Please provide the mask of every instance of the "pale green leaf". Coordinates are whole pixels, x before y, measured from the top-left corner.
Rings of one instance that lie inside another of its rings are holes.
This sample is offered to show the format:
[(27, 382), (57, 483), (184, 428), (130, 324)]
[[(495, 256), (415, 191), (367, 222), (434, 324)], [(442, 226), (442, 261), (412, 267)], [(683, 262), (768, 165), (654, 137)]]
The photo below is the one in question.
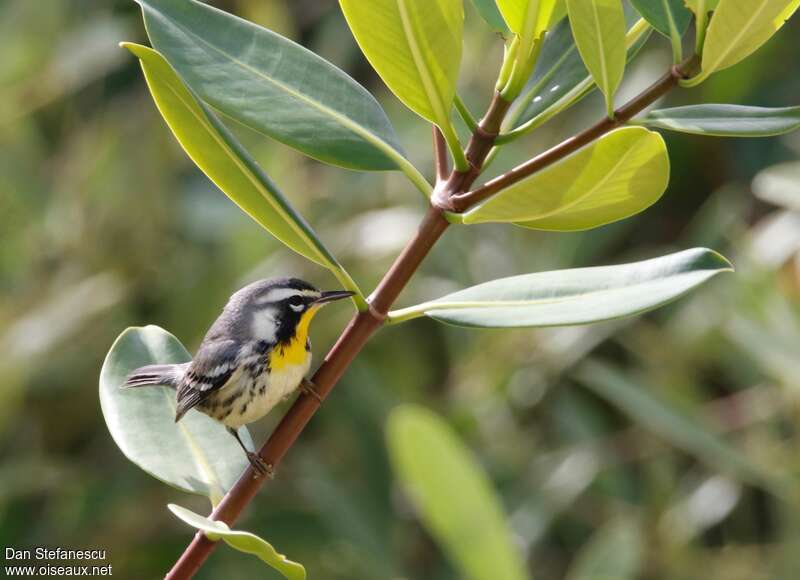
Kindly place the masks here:
[(757, 50), (778, 31), (800, 5), (800, 0), (720, 0), (709, 25), (702, 53), (702, 71), (695, 77), (685, 82), (686, 86), (693, 86), (701, 82), (714, 72), (733, 66)]
[(684, 4), (683, 0), (631, 0), (632, 4), (637, 10), (648, 22), (653, 28), (668, 38), (671, 37), (673, 25), (676, 32), (679, 36), (683, 35), (687, 29), (691, 20), (691, 14)]
[(140, 59), (148, 86), (159, 110), (178, 141), (196, 164), (231, 200), (274, 236), (293, 250), (319, 264), (328, 267), (346, 288), (357, 292), (357, 287), (300, 214), (289, 204), (280, 191), (227, 128), (223, 125), (210, 109), (197, 100), (161, 55), (148, 47), (124, 42), (125, 47)]
[(152, 43), (199, 98), (234, 119), (324, 162), (361, 170), (393, 170), (404, 162), (396, 136), (383, 110), (367, 91), (342, 71), (305, 48), (273, 32), (195, 0), (138, 0), (142, 7), (147, 31)]
[(390, 456), (395, 471), (425, 526), (460, 571), (459, 577), (475, 580), (524, 580), (527, 576), (522, 559), (514, 543), (498, 496), (487, 477), (469, 451), (445, 422), (432, 412), (418, 406), (406, 405), (392, 410), (387, 425), (387, 434)]
[(450, 121), (450, 117), (462, 53), (463, 15), (463, 0), (341, 0), (341, 6), (352, 33), (368, 60), (392, 92), (411, 110), (440, 127), (452, 148), (457, 140)]
[(497, 0), (498, 6), (509, 28), (521, 37), (537, 38), (555, 22), (565, 15), (565, 0)]
[(581, 383), (626, 414), (641, 427), (659, 435), (677, 447), (695, 456), (706, 464), (747, 482), (762, 486), (779, 496), (788, 497), (791, 489), (786, 487), (787, 482), (777, 474), (756, 463), (702, 423), (698, 418), (693, 418), (645, 386), (633, 381), (620, 371), (606, 365), (595, 362), (586, 362), (578, 369), (577, 376)]
[(573, 34), (582, 59), (598, 87), (605, 96), (607, 110), (610, 115), (613, 111), (613, 97), (623, 78), (626, 61), (626, 32), (625, 17), (621, 0), (567, 0), (569, 19)]
[(462, 222), (469, 224), (484, 222), (512, 222), (522, 226), (536, 229), (566, 231), (589, 229), (625, 218), (642, 211), (657, 201), (666, 189), (669, 178), (669, 159), (663, 137), (642, 127), (626, 127), (609, 133), (561, 161), (514, 184), (462, 215)]
[(644, 531), (639, 523), (630, 519), (619, 519), (603, 526), (594, 533), (588, 543), (579, 552), (567, 575), (567, 580), (635, 580), (643, 563), (645, 550), (644, 539)]
[(750, 137), (759, 137), (779, 135), (793, 131), (800, 127), (800, 107), (770, 108), (722, 104), (706, 104), (672, 108), (652, 111), (634, 122), (653, 128), (667, 129), (686, 133), (717, 136)]
[(496, 31), (504, 34), (510, 32), (499, 10), (495, 0), (473, 0), (473, 3), (477, 11), (486, 22)]
[(241, 552), (254, 555), (289, 580), (305, 580), (306, 576), (305, 568), (299, 563), (289, 560), (282, 554), (278, 553), (272, 545), (258, 536), (248, 532), (232, 530), (223, 522), (211, 520), (183, 507), (173, 504), (168, 504), (168, 508), (177, 517), (190, 526), (206, 533), (209, 538), (214, 541), (221, 539), (231, 547)]
[(522, 275), (495, 280), (459, 291), (436, 300), (389, 313), (391, 322), (399, 322), (424, 315), (443, 322), (460, 326), (494, 328), (559, 326), (594, 323), (642, 313), (676, 299), (716, 275), (731, 270), (730, 264), (717, 253), (706, 249), (693, 249), (653, 259), (622, 265), (563, 270)]
[[(120, 388), (130, 373), (139, 367), (151, 364), (184, 363), (190, 360), (191, 356), (174, 336), (155, 326), (128, 328), (117, 339), (107, 355), (100, 374), (100, 399), (102, 412), (111, 435), (123, 454), (134, 463), (155, 477), (182, 490), (207, 496), (215, 505), (246, 469), (248, 462), (239, 445), (224, 426), (199, 412), (191, 411), (179, 422), (175, 423), (176, 395), (174, 389), (158, 386), (124, 389)], [(254, 446), (245, 427), (239, 430), (240, 436), (249, 447)]]

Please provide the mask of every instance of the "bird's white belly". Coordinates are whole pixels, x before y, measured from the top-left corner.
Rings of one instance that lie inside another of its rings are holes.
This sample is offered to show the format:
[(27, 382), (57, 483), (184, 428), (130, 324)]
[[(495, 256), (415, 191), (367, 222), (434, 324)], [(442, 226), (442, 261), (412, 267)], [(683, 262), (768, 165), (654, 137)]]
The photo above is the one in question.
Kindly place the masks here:
[[(265, 374), (259, 378), (244, 412), (241, 412), (241, 404), (235, 405), (233, 411), (223, 422), (227, 425), (235, 428), (258, 420), (271, 411), (277, 404), (290, 395), (298, 388), (309, 369), (311, 361), (310, 353), (303, 364), (287, 366), (282, 369)], [(260, 394), (260, 387), (265, 384), (264, 394)]]

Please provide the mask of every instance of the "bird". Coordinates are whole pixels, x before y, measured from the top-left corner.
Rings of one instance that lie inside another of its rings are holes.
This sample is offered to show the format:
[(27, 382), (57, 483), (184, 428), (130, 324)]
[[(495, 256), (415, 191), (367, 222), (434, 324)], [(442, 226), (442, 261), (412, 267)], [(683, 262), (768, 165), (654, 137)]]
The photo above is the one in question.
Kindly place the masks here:
[(175, 421), (180, 421), (191, 409), (195, 409), (222, 423), (243, 449), (250, 463), (258, 474), (272, 476), (273, 468), (259, 455), (247, 449), (236, 430), (243, 425), (257, 421), (298, 389), (320, 399), (312, 383), (305, 378), (311, 364), (312, 356), (309, 327), (311, 321), (323, 305), (352, 296), (353, 292), (344, 290), (320, 291), (309, 283), (297, 278), (273, 278), (256, 281), (244, 287), (233, 294), (203, 339), (191, 361), (186, 363), (148, 365), (136, 369), (128, 375), (122, 389), (159, 385), (175, 388), (177, 401)]

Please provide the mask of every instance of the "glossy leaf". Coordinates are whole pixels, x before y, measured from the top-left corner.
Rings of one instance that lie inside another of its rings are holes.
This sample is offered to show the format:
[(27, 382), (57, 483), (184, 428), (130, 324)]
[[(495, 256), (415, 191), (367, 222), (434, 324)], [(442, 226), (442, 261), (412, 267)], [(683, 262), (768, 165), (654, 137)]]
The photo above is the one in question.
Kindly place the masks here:
[(197, 100), (161, 55), (148, 47), (125, 42), (124, 46), (140, 59), (148, 86), (159, 110), (178, 141), (196, 164), (230, 199), (274, 236), (293, 250), (319, 264), (328, 267), (349, 290), (357, 291), (356, 285), (301, 216), (295, 211), (276, 186), (210, 109)]
[(757, 50), (778, 31), (800, 5), (800, 0), (720, 0), (709, 25), (702, 53), (702, 66), (700, 74), (686, 82), (686, 86), (692, 86), (701, 82), (714, 72), (733, 66)]
[[(548, 111), (561, 109), (576, 102), (595, 88), (593, 81), (583, 62), (575, 44), (569, 22), (565, 19), (558, 23), (547, 35), (533, 75), (518, 99), (513, 104), (504, 127), (511, 127), (517, 122), (525, 123), (534, 119), (547, 117)], [(629, 29), (626, 38), (628, 63), (632, 60), (649, 37), (651, 27), (636, 24), (641, 20), (637, 12), (631, 9), (626, 12), (626, 18)]]
[(671, 36), (672, 23), (679, 36), (683, 35), (687, 29), (691, 20), (692, 15), (686, 7), (683, 0), (631, 0), (632, 4), (636, 9), (647, 21), (653, 28), (668, 38)]
[(221, 539), (231, 547), (241, 552), (253, 554), (289, 580), (306, 580), (306, 569), (300, 564), (290, 560), (276, 551), (272, 545), (258, 536), (248, 532), (232, 530), (223, 522), (211, 520), (183, 507), (173, 504), (168, 504), (168, 507), (173, 514), (188, 525), (204, 532), (213, 542)]
[[(221, 424), (196, 411), (191, 411), (179, 422), (175, 423), (176, 397), (175, 391), (166, 387), (156, 386), (131, 389), (120, 389), (126, 378), (136, 368), (150, 364), (182, 363), (190, 360), (191, 356), (174, 336), (155, 326), (129, 328), (120, 335), (109, 351), (100, 373), (100, 402), (105, 421), (114, 440), (125, 456), (148, 473), (161, 480), (184, 491), (206, 495), (215, 505), (249, 465), (239, 445)], [(252, 442), (246, 428), (241, 428), (239, 433), (245, 444), (252, 448)]]
[(770, 108), (721, 104), (706, 104), (650, 111), (645, 117), (635, 120), (640, 124), (653, 128), (667, 129), (687, 133), (718, 136), (751, 137), (773, 136), (790, 132), (800, 127), (800, 107)]
[(496, 31), (504, 34), (510, 32), (499, 10), (495, 0), (473, 0), (473, 3), (477, 11), (484, 20)]
[(474, 286), (429, 302), (390, 313), (391, 322), (398, 322), (424, 315), (442, 322), (461, 326), (495, 328), (558, 326), (594, 323), (642, 313), (676, 299), (719, 273), (732, 270), (730, 264), (718, 254), (708, 249), (693, 249), (653, 259), (622, 265), (564, 270), (523, 275), (500, 279)]
[(514, 543), (498, 496), (484, 472), (465, 446), (445, 422), (432, 412), (418, 406), (406, 405), (393, 410), (388, 420), (387, 434), (390, 457), (396, 474), (414, 504), (423, 523), (461, 572), (460, 577), (476, 580), (521, 580), (527, 577), (522, 559)]
[(401, 155), (397, 138), (383, 110), (367, 91), (342, 71), (305, 48), (275, 33), (195, 0), (138, 0), (142, 7), (147, 31), (153, 45), (170, 63), (189, 87), (204, 101), (233, 119), (324, 162), (361, 170), (385, 170), (397, 168)]
[(625, 18), (621, 0), (567, 0), (569, 19), (574, 38), (582, 59), (598, 87), (604, 95), (609, 115), (613, 110), (613, 97), (623, 78), (626, 61), (626, 33)]
[(626, 127), (609, 133), (576, 153), (509, 187), (462, 215), (463, 223), (470, 224), (484, 222), (512, 222), (522, 226), (537, 229), (563, 231), (584, 230), (617, 221), (642, 211), (657, 201), (666, 189), (669, 178), (669, 159), (663, 137), (640, 127)]
[(450, 117), (462, 53), (463, 15), (463, 0), (372, 0), (368, 2), (361, 0), (339, 0), (345, 17), (355, 38), (368, 60), (392, 92), (411, 110), (440, 127), (449, 141), (455, 137), (450, 121)]
[(635, 580), (643, 563), (645, 550), (644, 539), (645, 535), (641, 525), (631, 519), (620, 519), (607, 524), (596, 531), (578, 554), (567, 575), (567, 580)]
[(620, 371), (595, 361), (582, 364), (576, 375), (582, 384), (626, 414), (642, 428), (656, 433), (677, 447), (697, 457), (705, 463), (745, 481), (764, 486), (774, 493), (782, 495), (788, 492), (783, 479), (760, 465), (754, 463), (745, 455), (711, 430), (705, 427), (701, 421), (690, 417), (672, 404), (643, 385), (637, 384)]

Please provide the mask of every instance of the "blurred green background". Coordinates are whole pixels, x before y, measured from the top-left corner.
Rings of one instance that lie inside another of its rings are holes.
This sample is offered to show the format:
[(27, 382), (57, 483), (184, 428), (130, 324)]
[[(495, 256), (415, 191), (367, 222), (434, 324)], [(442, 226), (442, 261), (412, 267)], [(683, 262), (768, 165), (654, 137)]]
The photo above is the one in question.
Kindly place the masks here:
[[(671, 186), (660, 202), (640, 216), (586, 233), (548, 234), (502, 226), (452, 227), (401, 299), (402, 306), (495, 277), (548, 269), (618, 263), (701, 245), (721, 251), (735, 263), (738, 274), (722, 276), (677, 303), (643, 317), (593, 326), (535, 331), (484, 331), (450, 328), (425, 319), (384, 330), (370, 343), (240, 523), (307, 567), (312, 579), (455, 579), (459, 574), (415, 518), (391, 474), (383, 433), (386, 413), (399, 402), (416, 402), (445, 415), (476, 455), (502, 496), (518, 544), (538, 579), (589, 578), (579, 562), (605, 546), (633, 579), (796, 579), (800, 573), (800, 503), (791, 498), (800, 475), (800, 169), (783, 189), (753, 178), (766, 167), (800, 158), (800, 133), (772, 139), (715, 139), (672, 134), (667, 137), (672, 163)], [(127, 462), (111, 440), (100, 412), (96, 382), (104, 356), (116, 336), (128, 325), (159, 324), (194, 349), (232, 291), (258, 277), (292, 274), (329, 288), (336, 284), (329, 274), (285, 249), (245, 216), (190, 163), (157, 114), (135, 59), (116, 46), (121, 40), (146, 41), (137, 6), (131, 1), (1, 1), (0, 10), (0, 343), (0, 546), (105, 547), (117, 578), (156, 578), (164, 574), (193, 534), (164, 508), (170, 501), (207, 514), (207, 500), (170, 489)], [(259, 135), (240, 133), (254, 154), (365, 289), (372, 288), (415, 227), (424, 209), (413, 188), (398, 174), (361, 174), (321, 165)], [(389, 94), (358, 51), (334, 0), (239, 0), (213, 3), (287, 35), (346, 70), (376, 95), (398, 130), (412, 160), (431, 176), (430, 128)], [(795, 18), (755, 56), (692, 90), (672, 93), (666, 103), (724, 102), (771, 106), (800, 105), (800, 19)], [(468, 6), (460, 91), (475, 112), (485, 108), (501, 58), (502, 43)], [(501, 154), (491, 171), (499, 172), (584, 127), (603, 113), (597, 94)], [(626, 78), (619, 102), (664, 71), (671, 57), (667, 40), (654, 35)], [(198, 578), (278, 577), (255, 559), (220, 546)], [(326, 311), (312, 329), (319, 360), (350, 316), (346, 306)], [(747, 458), (719, 453), (711, 433), (721, 436)], [(252, 428), (255, 440), (266, 438), (279, 413)], [(762, 200), (767, 194), (784, 198), (780, 205)], [(774, 476), (789, 487), (771, 486)]]

